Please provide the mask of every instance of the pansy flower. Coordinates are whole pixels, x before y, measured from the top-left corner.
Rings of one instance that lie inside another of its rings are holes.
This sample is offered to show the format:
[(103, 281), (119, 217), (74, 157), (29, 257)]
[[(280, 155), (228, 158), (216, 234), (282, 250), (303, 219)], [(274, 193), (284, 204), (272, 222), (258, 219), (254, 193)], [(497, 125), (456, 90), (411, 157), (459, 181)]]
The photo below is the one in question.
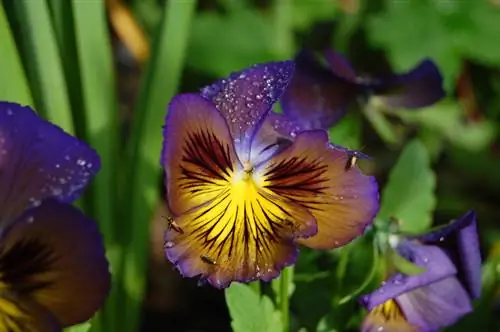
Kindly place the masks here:
[[(293, 73), (294, 65), (291, 61), (255, 65), (203, 89), (202, 94), (182, 94), (174, 97), (170, 104), (164, 128), (164, 140), (162, 162), (166, 172), (165, 182), (169, 206), (173, 216), (165, 236), (165, 253), (185, 277), (197, 276), (218, 288), (225, 288), (233, 281), (269, 280), (278, 276), (281, 269), (295, 262), (300, 244), (317, 249), (329, 249), (341, 246), (362, 234), (366, 226), (370, 224), (378, 209), (378, 187), (373, 177), (365, 176), (352, 161), (349, 151), (331, 146), (326, 132), (321, 130), (291, 133), (288, 127), (272, 116), (271, 109), (288, 85)], [(275, 126), (275, 120), (284, 127)]]
[(367, 100), (374, 97), (387, 108), (399, 108), (412, 109), (424, 107), (434, 103), (443, 97), (445, 93), (442, 86), (442, 77), (434, 63), (429, 60), (425, 60), (406, 73), (380, 78), (358, 76), (344, 56), (332, 50), (327, 51), (324, 59), (327, 65), (323, 65), (312, 52), (304, 50), (296, 55), (296, 71), (288, 89), (284, 93), (281, 102), (284, 113), (294, 119), (298, 120), (309, 129), (322, 128), (328, 128), (338, 122), (353, 103), (359, 100)]
[(98, 155), (87, 145), (37, 116), (30, 108), (7, 102), (0, 102), (0, 331), (39, 331), (43, 332), (62, 331), (63, 327), (74, 325), (88, 320), (104, 302), (110, 286), (110, 276), (102, 242), (97, 226), (77, 209), (70, 205), (81, 193), (84, 188), (100, 168)]
[(472, 311), (472, 300), (479, 298), (481, 287), (481, 263), (475, 213), (471, 211), (444, 227), (425, 235), (401, 239), (396, 247), (396, 251), (402, 256), (418, 266), (424, 268), (424, 272), (414, 275), (407, 275), (400, 273), (395, 273), (371, 294), (365, 295), (361, 298), (361, 302), (370, 311), (363, 322), (362, 331), (417, 331), (426, 332), (437, 331), (453, 324), (459, 319)]

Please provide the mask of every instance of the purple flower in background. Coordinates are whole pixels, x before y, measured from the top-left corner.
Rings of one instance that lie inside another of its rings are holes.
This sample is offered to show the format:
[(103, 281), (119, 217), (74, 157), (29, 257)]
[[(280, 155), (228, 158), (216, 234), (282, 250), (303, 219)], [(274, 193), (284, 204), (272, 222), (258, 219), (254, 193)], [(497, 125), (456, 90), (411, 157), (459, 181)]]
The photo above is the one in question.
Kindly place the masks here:
[(328, 128), (338, 122), (353, 103), (361, 98), (375, 97), (388, 108), (401, 108), (412, 109), (424, 107), (434, 103), (443, 97), (445, 93), (442, 86), (442, 77), (434, 63), (428, 59), (423, 61), (407, 73), (380, 78), (358, 76), (344, 57), (332, 50), (326, 51), (325, 58), (328, 66), (324, 66), (315, 56), (312, 52), (303, 50), (295, 57), (296, 65), (296, 70), (290, 85), (283, 95), (281, 102), (284, 113), (294, 119), (298, 120), (306, 129)]
[(424, 235), (402, 239), (395, 249), (399, 254), (420, 267), (425, 268), (425, 272), (415, 275), (407, 275), (396, 272), (377, 289), (373, 293), (362, 296), (361, 303), (370, 311), (363, 322), (362, 331), (422, 331), (426, 332), (437, 331), (454, 323), (462, 317), (472, 311), (472, 301), (480, 296), (481, 278), (481, 263), (475, 213), (471, 211), (441, 229)]
[(343, 245), (360, 235), (378, 211), (378, 187), (373, 177), (364, 175), (352, 161), (351, 155), (346, 149), (330, 146), (325, 130), (304, 131), (292, 121), (270, 111), (290, 82), (294, 68), (294, 62), (286, 61), (255, 65), (203, 89), (202, 94), (184, 94), (174, 97), (170, 104), (164, 130), (164, 142), (161, 162), (166, 172), (165, 182), (169, 207), (173, 215), (170, 226), (165, 235), (165, 254), (186, 278), (198, 276), (217, 288), (227, 287), (232, 281), (270, 280), (278, 276), (282, 268), (296, 262), (299, 244), (318, 249), (332, 249)]
[(61, 331), (63, 327), (74, 325), (89, 320), (104, 302), (110, 287), (110, 276), (101, 237), (96, 224), (71, 205), (100, 168), (99, 156), (89, 146), (66, 133), (61, 129), (37, 116), (32, 109), (14, 103), (0, 102), (0, 286), (2, 290), (0, 297), (0, 331)]

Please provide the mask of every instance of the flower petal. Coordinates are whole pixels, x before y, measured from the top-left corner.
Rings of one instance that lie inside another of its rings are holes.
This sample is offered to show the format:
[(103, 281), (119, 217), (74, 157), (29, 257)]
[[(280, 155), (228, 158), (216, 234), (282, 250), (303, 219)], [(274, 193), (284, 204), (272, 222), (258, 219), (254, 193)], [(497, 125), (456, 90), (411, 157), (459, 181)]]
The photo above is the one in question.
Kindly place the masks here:
[(398, 246), (398, 250), (401, 255), (417, 265), (426, 269), (426, 271), (420, 274), (411, 276), (400, 273), (395, 273), (375, 291), (361, 297), (360, 302), (369, 310), (385, 302), (402, 294), (430, 284), (456, 274), (457, 270), (443, 250), (436, 246), (424, 245), (408, 242), (404, 242)]
[(443, 88), (443, 79), (436, 65), (431, 60), (424, 60), (417, 66), (407, 73), (400, 75), (396, 75), (387, 81), (382, 83), (378, 91), (374, 91), (377, 97), (386, 107), (393, 108), (400, 108), (413, 109), (420, 108), (431, 105), (441, 99), (445, 96), (445, 92)]
[(455, 277), (448, 277), (407, 293), (402, 294), (395, 299), (400, 305), (407, 319), (411, 324), (419, 327), (420, 331), (439, 331), (444, 327), (452, 325), (462, 317), (472, 311), (472, 307), (470, 299), (466, 291)]
[(344, 56), (337, 52), (332, 49), (330, 49), (325, 52), (325, 57), (331, 69), (334, 73), (351, 81), (354, 82), (357, 80), (357, 75), (349, 62)]
[(363, 233), (365, 227), (371, 223), (379, 208), (378, 187), (373, 177), (363, 175), (356, 165), (351, 165), (351, 157), (346, 151), (334, 148), (329, 145), (327, 135), (323, 130), (302, 132), (298, 135), (294, 143), (256, 171), (264, 180), (263, 186), (268, 190), (279, 196), (290, 200), (308, 209), (315, 218), (318, 225), (318, 231), (315, 236), (305, 239), (298, 239), (298, 243), (317, 249), (324, 249), (342, 246)]
[(235, 170), (242, 167), (239, 162), (233, 147), (233, 143), (226, 123), (213, 104), (196, 94), (184, 94), (174, 97), (170, 104), (165, 126), (162, 159), (166, 172), (165, 184), (168, 196), (169, 208), (174, 215), (180, 215), (191, 209), (206, 203), (221, 194)]
[(387, 332), (422, 332), (415, 327), (411, 325), (407, 320), (398, 303), (392, 299), (389, 300), (373, 308), (366, 316), (362, 323), (361, 332), (378, 332), (382, 331)]
[(110, 276), (102, 240), (96, 224), (70, 205), (52, 200), (45, 200), (40, 206), (26, 212), (5, 235), (0, 252), (0, 281), (17, 294), (26, 294), (51, 311), (57, 318), (63, 327), (87, 321), (100, 308), (108, 294), (110, 286)]
[(98, 155), (85, 143), (66, 133), (60, 128), (40, 118), (28, 107), (24, 107), (14, 103), (0, 102), (0, 208), (2, 215), (0, 226), (3, 229), (26, 209), (39, 204), (42, 199), (53, 197), (64, 202), (71, 202), (79, 196), (92, 177), (96, 174), (100, 167), (100, 161)]
[(459, 280), (463, 281), (465, 287), (473, 299), (479, 298), (481, 291), (481, 258), (477, 228), (476, 215), (474, 211), (470, 211), (461, 217), (453, 221), (447, 225), (427, 234), (414, 237), (420, 241), (428, 243), (437, 243), (446, 250), (457, 267)]
[(300, 123), (307, 129), (326, 129), (338, 122), (345, 113), (350, 105), (355, 101), (359, 94), (364, 91), (364, 87), (356, 84), (340, 76), (334, 74), (329, 69), (325, 68), (317, 61), (312, 53), (306, 51), (302, 51), (295, 57), (296, 65), (295, 72), (290, 85), (283, 95), (281, 102), (284, 113)]
[(202, 96), (212, 101), (228, 123), (230, 132), (235, 142), (238, 155), (242, 158), (249, 158), (251, 140), (276, 101), (280, 98), (290, 82), (294, 69), (294, 65), (293, 61), (285, 61), (283, 62), (273, 62), (255, 65), (247, 69), (232, 74), (229, 78), (221, 80), (210, 86), (206, 87), (202, 90)]
[(167, 231), (165, 237), (165, 251), (169, 260), (177, 266), (182, 274), (187, 277), (199, 276), (218, 288), (225, 288), (233, 281), (247, 282), (258, 279), (267, 281), (278, 276), (281, 269), (295, 262), (297, 254), (297, 248), (293, 240), (299, 236), (309, 236), (315, 234), (317, 229), (313, 218), (306, 209), (260, 189), (253, 180), (242, 179), (227, 184), (223, 192), (210, 202), (175, 218), (176, 226)]
[(29, 298), (30, 297), (17, 294), (13, 294), (8, 292), (3, 292), (0, 298), (0, 331), (26, 331), (49, 332), (58, 332), (63, 331), (56, 318), (45, 308)]

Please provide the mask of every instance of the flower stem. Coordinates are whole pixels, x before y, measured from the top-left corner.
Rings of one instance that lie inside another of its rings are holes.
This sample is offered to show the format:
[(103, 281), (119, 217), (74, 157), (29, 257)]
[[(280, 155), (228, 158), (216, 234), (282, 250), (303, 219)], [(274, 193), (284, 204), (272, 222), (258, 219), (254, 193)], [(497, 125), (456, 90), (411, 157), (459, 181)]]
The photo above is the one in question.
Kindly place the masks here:
[(284, 332), (288, 332), (290, 323), (289, 304), (289, 299), (290, 285), (293, 280), (293, 266), (284, 269), (281, 274), (280, 279), (279, 305), (279, 309), (280, 308)]

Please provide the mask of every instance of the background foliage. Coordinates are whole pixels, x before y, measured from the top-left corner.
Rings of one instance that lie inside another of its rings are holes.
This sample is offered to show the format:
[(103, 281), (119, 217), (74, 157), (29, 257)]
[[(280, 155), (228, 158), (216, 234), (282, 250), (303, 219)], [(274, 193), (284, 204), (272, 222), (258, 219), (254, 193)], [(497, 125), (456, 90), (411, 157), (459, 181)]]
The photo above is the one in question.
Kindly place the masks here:
[[(497, 288), (500, 277), (500, 231), (497, 205), (500, 197), (500, 147), (497, 134), (500, 126), (500, 3), (495, 0), (276, 0), (272, 1), (228, 0), (70, 0), (2, 0), (0, 10), (0, 99), (33, 105), (40, 114), (93, 145), (102, 157), (102, 169), (89, 192), (79, 204), (98, 221), (106, 242), (114, 280), (112, 293), (104, 310), (91, 322), (91, 331), (230, 331), (277, 331), (283, 329), (283, 308), (290, 305), (291, 331), (356, 331), (363, 314), (355, 301), (360, 285), (372, 290), (380, 280), (380, 261), (373, 249), (373, 237), (370, 233), (339, 250), (324, 252), (302, 251), (286, 290), (287, 298), (277, 284), (262, 285), (262, 298), (250, 286), (234, 285), (226, 294), (204, 287), (197, 287), (195, 281), (181, 279), (161, 255), (165, 210), (159, 163), (161, 128), (168, 100), (178, 91), (196, 91), (202, 86), (254, 63), (291, 58), (303, 46), (319, 51), (332, 46), (349, 57), (358, 71), (375, 74), (406, 70), (428, 56), (436, 61), (444, 76), (448, 97), (436, 105), (420, 111), (364, 109), (353, 111), (329, 132), (334, 143), (361, 150), (374, 158), (361, 166), (377, 177), (382, 187), (382, 208), (376, 222), (383, 225), (391, 216), (402, 220), (406, 231), (422, 231), (433, 225), (444, 223), (473, 208), (478, 212), (484, 267), (484, 295), (474, 312), (449, 331), (498, 330)], [(74, 332), (88, 330), (88, 325), (75, 328)]]

